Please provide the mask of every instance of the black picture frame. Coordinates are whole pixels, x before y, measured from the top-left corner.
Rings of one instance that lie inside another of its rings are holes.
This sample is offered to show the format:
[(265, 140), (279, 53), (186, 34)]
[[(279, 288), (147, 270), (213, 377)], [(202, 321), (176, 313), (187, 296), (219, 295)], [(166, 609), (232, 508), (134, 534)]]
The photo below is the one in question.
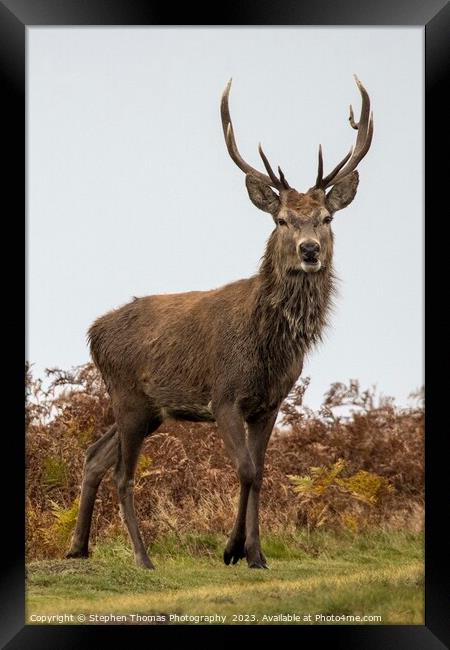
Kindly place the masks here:
[[(111, 25), (172, 25), (174, 6), (144, 1), (108, 0), (0, 0), (0, 65), (4, 114), (2, 137), (7, 145), (2, 147), (4, 168), (2, 177), (3, 205), (7, 204), (3, 219), (6, 266), (3, 275), (3, 301), (8, 316), (2, 319), (7, 328), (5, 352), (10, 352), (3, 375), (8, 380), (7, 411), (14, 414), (13, 424), (3, 430), (3, 476), (11, 469), (3, 488), (2, 507), (3, 534), (0, 643), (8, 649), (55, 648), (84, 648), (101, 642), (109, 626), (25, 626), (24, 510), (23, 361), (17, 358), (25, 337), (25, 313), (20, 289), (25, 285), (25, 253), (24, 247), (26, 198), (25, 191), (25, 31), (30, 26)], [(304, 4), (283, 0), (271, 4), (248, 2), (228, 7), (223, 4), (216, 6), (213, 25), (204, 5), (183, 5), (175, 12), (177, 26), (266, 25), (343, 25), (388, 26), (416, 25), (425, 27), (425, 94), (426, 118), (425, 131), (426, 243), (435, 234), (436, 219), (442, 218), (445, 211), (445, 163), (438, 164), (445, 130), (447, 106), (444, 97), (450, 37), (450, 6), (443, 0), (377, 0), (315, 0)], [(447, 557), (446, 536), (442, 528), (445, 512), (442, 499), (448, 498), (446, 456), (441, 449), (447, 428), (439, 424), (438, 413), (446, 403), (445, 386), (428, 372), (434, 356), (430, 349), (433, 343), (428, 340), (426, 366), (426, 539), (425, 626), (303, 626), (295, 628), (295, 638), (301, 642), (332, 643), (333, 648), (396, 649), (442, 649), (450, 641), (448, 595), (444, 577)], [(195, 633), (201, 633), (205, 644), (214, 636), (225, 645), (237, 627), (220, 627), (220, 637), (217, 628), (114, 626), (114, 642), (131, 641), (138, 633), (153, 642), (162, 638), (183, 643)], [(440, 316), (438, 303), (427, 298), (427, 323), (433, 321), (433, 341), (445, 341), (446, 323)], [(445, 256), (426, 255), (426, 264), (433, 263), (433, 269), (426, 276), (426, 284), (442, 276)], [(239, 627), (240, 637), (263, 639), (268, 628)], [(288, 633), (285, 626), (272, 631)], [(436, 354), (444, 354), (438, 346)]]

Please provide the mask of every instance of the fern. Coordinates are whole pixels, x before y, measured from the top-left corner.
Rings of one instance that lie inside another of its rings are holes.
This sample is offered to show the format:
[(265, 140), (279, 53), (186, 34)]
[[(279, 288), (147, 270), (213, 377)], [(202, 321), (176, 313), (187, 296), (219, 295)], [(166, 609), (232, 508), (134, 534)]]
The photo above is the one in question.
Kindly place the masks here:
[(41, 475), (41, 481), (43, 486), (48, 489), (59, 487), (66, 487), (68, 482), (69, 472), (68, 467), (63, 458), (55, 456), (48, 456), (43, 463)]
[(59, 548), (64, 548), (69, 542), (76, 523), (76, 521), (79, 509), (79, 498), (76, 498), (70, 507), (66, 508), (51, 500), (51, 511), (53, 519), (53, 523), (44, 533), (49, 545), (53, 547), (56, 545)]
[(387, 479), (373, 472), (361, 470), (347, 477), (340, 476), (348, 467), (348, 463), (344, 459), (339, 459), (330, 466), (310, 467), (310, 473), (302, 476), (294, 475), (287, 475), (298, 497), (300, 508), (298, 515), (299, 522), (306, 520), (308, 527), (318, 528), (325, 525), (334, 526), (339, 525), (354, 532), (359, 531), (365, 524), (369, 516), (368, 512), (356, 507), (358, 503), (374, 508), (379, 505), (385, 496), (392, 492), (393, 488)]

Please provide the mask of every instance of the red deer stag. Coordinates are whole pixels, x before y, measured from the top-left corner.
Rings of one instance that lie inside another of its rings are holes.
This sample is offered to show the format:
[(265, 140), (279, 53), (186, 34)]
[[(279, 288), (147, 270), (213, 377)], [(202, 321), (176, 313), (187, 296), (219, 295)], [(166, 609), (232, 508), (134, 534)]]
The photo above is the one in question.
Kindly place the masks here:
[(226, 145), (231, 158), (244, 173), (249, 197), (256, 207), (270, 214), (275, 222), (258, 273), (252, 277), (234, 282), (218, 289), (139, 298), (97, 319), (88, 331), (92, 357), (104, 380), (112, 402), (115, 424), (87, 450), (78, 518), (68, 557), (86, 557), (94, 502), (99, 485), (107, 470), (114, 465), (121, 513), (131, 539), (137, 564), (147, 568), (154, 568), (142, 539), (135, 514), (133, 492), (135, 468), (144, 439), (157, 429), (166, 418), (194, 421), (215, 421), (227, 451), (236, 469), (240, 484), (239, 504), (236, 519), (224, 552), (225, 564), (234, 563), (245, 557), (250, 568), (268, 568), (260, 546), (259, 503), (266, 449), (280, 406), (301, 373), (305, 354), (321, 339), (333, 292), (333, 238), (331, 223), (334, 213), (350, 204), (356, 193), (358, 182), (357, 166), (369, 149), (374, 131), (368, 93), (355, 75), (362, 102), (360, 119), (357, 124), (350, 105), (350, 126), (358, 131), (355, 146), (328, 175), (324, 176), (322, 150), (319, 146), (317, 179), (314, 186), (303, 193), (291, 188), (279, 166), (276, 176), (260, 145), (259, 150), (267, 175), (252, 167), (242, 158), (237, 147), (229, 110), (230, 79), (221, 99), (221, 116)]

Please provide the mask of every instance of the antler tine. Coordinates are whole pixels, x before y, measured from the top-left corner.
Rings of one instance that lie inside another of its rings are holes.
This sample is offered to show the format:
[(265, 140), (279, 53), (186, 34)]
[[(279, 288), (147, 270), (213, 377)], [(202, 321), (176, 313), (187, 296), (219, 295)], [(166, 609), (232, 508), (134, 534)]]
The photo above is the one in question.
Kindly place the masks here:
[(276, 176), (272, 169), (270, 164), (262, 148), (261, 143), (259, 143), (258, 148), (259, 153), (261, 157), (267, 172), (272, 182), (275, 186), (280, 185), (280, 181)]
[(290, 189), (290, 186), (287, 181), (279, 165), (278, 167), (279, 179), (275, 174), (272, 169), (270, 164), (262, 148), (261, 142), (259, 143), (258, 148), (259, 153), (261, 157), (265, 167), (270, 177), (275, 185), (279, 189)]
[(247, 163), (241, 156), (237, 147), (229, 109), (229, 95), (231, 87), (232, 79), (230, 79), (222, 95), (221, 106), (221, 114), (222, 124), (226, 145), (231, 158), (235, 163), (244, 173), (253, 175), (261, 180), (265, 183), (279, 190), (285, 189), (283, 181), (277, 178), (270, 166), (268, 160), (259, 145), (259, 151), (269, 176), (257, 170)]
[(354, 115), (352, 105), (350, 105), (349, 110), (350, 110), (349, 121), (352, 128), (356, 130), (359, 128), (359, 124), (355, 123), (354, 119)]
[(316, 188), (320, 188), (322, 184), (323, 178), (323, 160), (322, 147), (320, 143), (319, 147), (318, 158), (318, 171), (315, 186)]
[(358, 140), (346, 166), (342, 170), (329, 180), (327, 180), (327, 187), (340, 181), (353, 171), (355, 170), (359, 163), (366, 154), (370, 147), (373, 135), (373, 115), (371, 112), (367, 128), (365, 131), (365, 137), (358, 148)]
[(290, 186), (287, 181), (282, 170), (281, 169), (279, 165), (278, 167), (278, 171), (281, 182), (282, 183), (284, 188), (286, 189), (290, 189)]
[[(371, 144), (373, 133), (373, 115), (370, 110), (370, 98), (365, 88), (356, 75), (354, 77), (362, 98), (362, 102), (360, 118), (358, 123), (355, 122), (352, 106), (350, 104), (350, 112), (349, 121), (352, 128), (358, 131), (358, 133), (355, 145), (341, 162), (324, 178), (320, 179), (318, 175), (315, 187), (325, 189), (329, 186), (338, 182), (355, 170), (359, 163), (366, 154)], [(321, 162), (319, 158), (319, 171)]]
[(326, 188), (330, 181), (331, 178), (332, 180), (336, 174), (340, 171), (349, 160), (352, 155), (354, 150), (353, 145), (347, 154), (323, 180), (322, 183), (322, 188)]
[(353, 145), (349, 151), (346, 155), (335, 167), (326, 178), (323, 178), (323, 166), (322, 149), (320, 145), (319, 150), (319, 158), (318, 173), (315, 185), (311, 189), (325, 189), (327, 181), (338, 173), (338, 172), (347, 162), (350, 158), (353, 152)]

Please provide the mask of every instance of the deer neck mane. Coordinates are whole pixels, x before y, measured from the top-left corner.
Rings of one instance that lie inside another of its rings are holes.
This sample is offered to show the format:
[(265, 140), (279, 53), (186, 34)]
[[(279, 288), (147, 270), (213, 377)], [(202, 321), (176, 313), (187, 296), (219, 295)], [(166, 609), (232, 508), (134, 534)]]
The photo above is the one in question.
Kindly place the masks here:
[(283, 268), (277, 257), (275, 249), (275, 238), (273, 234), (269, 239), (259, 271), (259, 287), (254, 314), (254, 321), (264, 341), (263, 350), (270, 357), (278, 350), (286, 359), (303, 355), (315, 344), (321, 340), (331, 305), (334, 291), (334, 276), (331, 260), (318, 272), (312, 273)]

